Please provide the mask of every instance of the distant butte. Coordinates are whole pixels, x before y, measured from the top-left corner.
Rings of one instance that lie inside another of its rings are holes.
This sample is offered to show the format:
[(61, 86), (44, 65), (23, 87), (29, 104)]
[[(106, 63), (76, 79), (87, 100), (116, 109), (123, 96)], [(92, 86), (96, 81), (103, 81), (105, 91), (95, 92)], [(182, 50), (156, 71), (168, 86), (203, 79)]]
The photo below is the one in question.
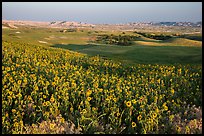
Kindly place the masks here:
[(34, 21), (29, 21), (13, 20), (2, 20), (2, 23), (3, 27), (17, 28), (19, 26), (26, 26), (41, 27), (45, 27), (60, 28), (75, 27), (85, 27), (89, 26), (89, 27), (91, 26), (92, 27), (96, 25), (84, 23), (71, 21), (70, 22), (68, 21), (54, 21), (50, 22)]
[(121, 24), (123, 23), (113, 24), (91, 24), (82, 22), (66, 21), (53, 21), (49, 22), (35, 21), (31, 21), (13, 20), (2, 20), (2, 28), (7, 28), (16, 29), (19, 27), (27, 26), (31, 27), (50, 28), (58, 28), (62, 29), (73, 28), (85, 28), (93, 30), (98, 30), (103, 31), (110, 30), (115, 31), (113, 30), (126, 31), (139, 31), (158, 32), (178, 32), (178, 30), (183, 32), (184, 33), (202, 33), (202, 21), (196, 23), (190, 22), (132, 22)]

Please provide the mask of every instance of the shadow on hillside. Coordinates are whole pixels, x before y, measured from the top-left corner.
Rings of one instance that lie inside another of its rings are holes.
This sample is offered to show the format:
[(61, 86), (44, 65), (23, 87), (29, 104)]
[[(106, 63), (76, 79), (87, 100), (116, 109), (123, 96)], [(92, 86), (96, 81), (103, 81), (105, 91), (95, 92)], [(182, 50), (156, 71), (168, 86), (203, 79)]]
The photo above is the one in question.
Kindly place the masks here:
[[(66, 49), (68, 50), (86, 54), (91, 57), (99, 55), (101, 57), (100, 58), (117, 61), (127, 64), (156, 64), (178, 64), (176, 63), (183, 64), (201, 64), (202, 62), (202, 52), (201, 48), (186, 46), (175, 46), (171, 45), (165, 46), (142, 46), (144, 45), (139, 46), (135, 46), (126, 52), (124, 53), (118, 52), (120, 53), (115, 53), (116, 48), (94, 48), (97, 47), (102, 46), (104, 45), (90, 44), (81, 44), (83, 45), (77, 44), (64, 44), (66, 45), (60, 44), (56, 44), (50, 47)], [(110, 52), (113, 51), (114, 53)]]
[(59, 48), (66, 49), (74, 51), (84, 50), (82, 49), (90, 48), (98, 45), (88, 44), (81, 44), (83, 45), (79, 44), (56, 44), (50, 47)]
[(157, 40), (149, 38), (144, 37), (140, 37), (135, 40), (133, 41), (139, 41), (152, 42), (162, 42), (164, 40)]

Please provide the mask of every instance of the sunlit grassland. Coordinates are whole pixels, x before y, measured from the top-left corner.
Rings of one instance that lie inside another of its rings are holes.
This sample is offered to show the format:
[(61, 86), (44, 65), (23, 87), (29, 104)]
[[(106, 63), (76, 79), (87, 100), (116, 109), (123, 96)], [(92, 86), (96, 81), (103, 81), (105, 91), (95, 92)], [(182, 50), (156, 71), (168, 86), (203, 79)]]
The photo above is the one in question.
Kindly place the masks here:
[[(106, 134), (162, 134), (166, 133), (171, 134), (191, 134), (202, 133), (202, 46), (183, 46), (177, 45), (153, 46), (136, 43), (130, 46), (106, 45), (94, 43), (93, 38), (99, 33), (88, 30), (66, 33), (59, 32), (61, 29), (31, 29), (25, 28), (13, 30), (4, 29), (2, 35), (2, 132), (8, 134), (56, 133), (65, 134), (74, 133), (95, 134), (99, 133)], [(165, 42), (140, 37), (140, 39), (153, 42)], [(39, 41), (48, 42), (46, 43), (40, 43)], [(113, 32), (102, 32), (110, 34)], [(114, 34), (119, 34), (122, 32), (118, 32)]]
[[(33, 44), (37, 44), (59, 48), (62, 48), (87, 54), (90, 56), (99, 55), (103, 57), (133, 64), (137, 63), (152, 64), (158, 63), (159, 64), (173, 64), (177, 63), (184, 64), (201, 64), (202, 58), (202, 42), (200, 41), (193, 40), (182, 38), (171, 38), (167, 40), (161, 41), (163, 40), (158, 40), (152, 39), (142, 36), (137, 39), (132, 46), (125, 47), (121, 46), (109, 45), (101, 45), (93, 42), (98, 34), (130, 35), (139, 35), (129, 31), (124, 33), (120, 31), (102, 31), (86, 30), (80, 29), (76, 32), (69, 32), (63, 33), (59, 31), (63, 29), (28, 28), (22, 28), (20, 29), (13, 29), (15, 30), (7, 29), (3, 29), (3, 37), (2, 35), (3, 40), (12, 41), (24, 42)], [(193, 35), (192, 34), (188, 36), (201, 37), (197, 34)], [(22, 33), (15, 33), (19, 31)], [(182, 46), (188, 46), (186, 47), (180, 47)], [(39, 43), (44, 42), (46, 43)]]

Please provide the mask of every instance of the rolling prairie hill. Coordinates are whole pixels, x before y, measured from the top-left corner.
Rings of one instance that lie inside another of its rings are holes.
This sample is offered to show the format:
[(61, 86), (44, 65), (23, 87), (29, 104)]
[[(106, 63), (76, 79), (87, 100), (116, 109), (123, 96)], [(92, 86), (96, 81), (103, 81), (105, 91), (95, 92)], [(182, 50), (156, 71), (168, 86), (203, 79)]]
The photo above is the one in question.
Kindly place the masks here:
[[(55, 28), (41, 28), (23, 27), (19, 27), (16, 29), (10, 29), (12, 28), (2, 30), (2, 40), (8, 41), (12, 40), (12, 41), (34, 44), (38, 44), (44, 46), (50, 46), (56, 48), (60, 48), (86, 54), (90, 56), (98, 55), (107, 59), (111, 59), (132, 65), (132, 64), (143, 63), (148, 64), (148, 63), (152, 64), (156, 63), (165, 64), (170, 64), (179, 63), (184, 64), (188, 63), (193, 64), (202, 64), (202, 41), (195, 40), (191, 40), (186, 38), (171, 38), (167, 40), (157, 40), (145, 37), (130, 31), (125, 32), (117, 31), (111, 32), (113, 31), (97, 31), (85, 29), (80, 29), (75, 32), (59, 32), (63, 29)], [(129, 46), (120, 46), (116, 45), (100, 44), (94, 43), (94, 40), (98, 34), (131, 35), (139, 36), (136, 41), (133, 41), (133, 45)]]
[(189, 46), (202, 46), (202, 41), (200, 41), (192, 40), (184, 38), (171, 38), (162, 42), (165, 43), (169, 43), (172, 45)]
[[(109, 31), (98, 31), (87, 29), (81, 29), (65, 32), (61, 29), (57, 28), (46, 28), (22, 27), (14, 28), (8, 27), (2, 30), (2, 133), (9, 134), (23, 133), (28, 134), (42, 133), (85, 134), (161, 134), (169, 133), (170, 134), (190, 133), (195, 134), (202, 134), (202, 48), (200, 38), (191, 35), (191, 39), (184, 37), (171, 38), (167, 40), (157, 40), (141, 36), (137, 38), (133, 32)], [(105, 34), (107, 42), (97, 43), (96, 38), (100, 34)], [(114, 43), (119, 45), (107, 44), (109, 43)], [(118, 36), (123, 34), (123, 38)]]

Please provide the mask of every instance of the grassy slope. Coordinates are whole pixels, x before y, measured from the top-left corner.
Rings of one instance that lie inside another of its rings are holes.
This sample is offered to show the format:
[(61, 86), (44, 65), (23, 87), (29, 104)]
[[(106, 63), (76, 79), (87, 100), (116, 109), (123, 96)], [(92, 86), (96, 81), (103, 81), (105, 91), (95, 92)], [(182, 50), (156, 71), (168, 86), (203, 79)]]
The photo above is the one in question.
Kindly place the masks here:
[(87, 55), (93, 56), (99, 54), (99, 55), (119, 61), (124, 60), (124, 61), (132, 64), (133, 63), (143, 63), (148, 64), (148, 63), (152, 64), (156, 63), (161, 64), (172, 64), (177, 63), (186, 64), (190, 63), (191, 64), (201, 64), (202, 62), (202, 48), (198, 47), (193, 47), (173, 46), (133, 46), (123, 47), (125, 46), (105, 45), (102, 46), (98, 45), (75, 45), (71, 44), (67, 45), (61, 45), (57, 44), (59, 45), (54, 45), (54, 47), (63, 48), (79, 52), (89, 54)]
[[(65, 43), (84, 44), (86, 43), (89, 37), (88, 36), (87, 31), (83, 32), (74, 32), (66, 33), (58, 32), (62, 29), (45, 29), (41, 28), (31, 29), (21, 28), (20, 30), (18, 29), (3, 29), (3, 34), (6, 36), (3, 36), (3, 39), (6, 40), (19, 41), (23, 41), (34, 44), (40, 44), (39, 41), (44, 41), (48, 43), (48, 45), (50, 45), (60, 43)], [(18, 31), (22, 33), (18, 34), (17, 33)]]
[(164, 43), (168, 43), (166, 44), (170, 43), (172, 45), (176, 45), (191, 46), (202, 46), (202, 42), (200, 41), (192, 40), (184, 38), (171, 38), (162, 42)]
[[(3, 29), (3, 34), (2, 36), (3, 40), (9, 40), (21, 42), (29, 42), (27, 43), (46, 45), (54, 47), (67, 49), (75, 51), (82, 53), (85, 53), (91, 56), (98, 55), (102, 56), (119, 61), (123, 61), (130, 64), (137, 63), (146, 63), (154, 64), (152, 63), (167, 64), (172, 64), (176, 63), (187, 64), (187, 63), (194, 64), (202, 64), (202, 48), (200, 47), (181, 47), (186, 45), (188, 46), (194, 44), (198, 46), (201, 46), (202, 42), (198, 41), (181, 38), (173, 38), (165, 41), (161, 41), (148, 38), (142, 36), (135, 41), (135, 45), (126, 47), (122, 46), (110, 45), (94, 45), (96, 44), (87, 45), (88, 41), (92, 38), (98, 34), (109, 34), (113, 33), (116, 35), (122, 34), (122, 32), (102, 32), (98, 31), (98, 32), (86, 30), (77, 32), (64, 33), (58, 32), (62, 29), (42, 29), (44, 28), (34, 29), (23, 28), (19, 29)], [(131, 32), (125, 32), (125, 34), (136, 35)], [(48, 44), (39, 43), (39, 41), (44, 41)], [(19, 31), (22, 33), (18, 34), (15, 32)], [(181, 46), (174, 46), (176, 45), (183, 45)], [(149, 46), (143, 46), (147, 44)]]

